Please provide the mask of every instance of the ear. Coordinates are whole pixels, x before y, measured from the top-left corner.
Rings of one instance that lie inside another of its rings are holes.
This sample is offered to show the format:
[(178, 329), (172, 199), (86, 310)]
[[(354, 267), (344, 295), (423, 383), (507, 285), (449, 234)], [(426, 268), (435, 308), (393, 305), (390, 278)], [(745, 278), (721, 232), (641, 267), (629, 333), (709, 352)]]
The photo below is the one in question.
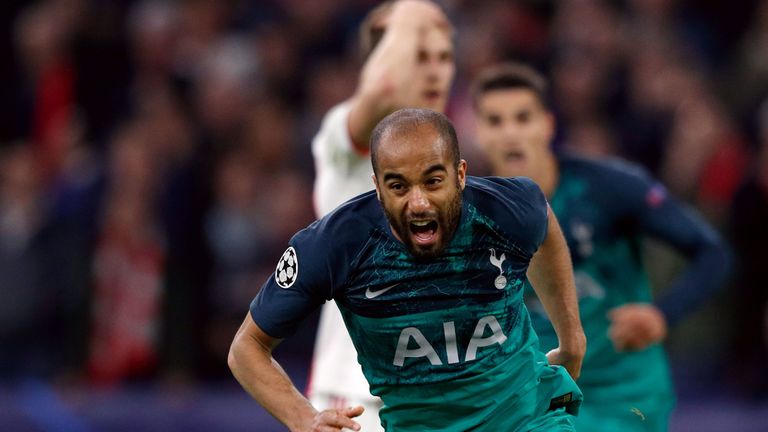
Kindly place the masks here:
[(461, 190), (465, 189), (466, 180), (467, 164), (466, 160), (462, 159), (461, 159), (457, 168), (457, 173), (460, 185)]
[(375, 189), (377, 197), (377, 198), (379, 201), (381, 200), (379, 187), (378, 184), (375, 172), (374, 174), (371, 175), (371, 178), (374, 184)]

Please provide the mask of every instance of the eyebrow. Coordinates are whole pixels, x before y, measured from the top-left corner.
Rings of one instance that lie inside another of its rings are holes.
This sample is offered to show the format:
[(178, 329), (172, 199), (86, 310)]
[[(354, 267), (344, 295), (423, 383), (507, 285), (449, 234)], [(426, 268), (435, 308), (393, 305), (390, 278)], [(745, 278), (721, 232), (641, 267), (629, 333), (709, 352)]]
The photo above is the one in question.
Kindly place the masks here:
[(383, 181), (385, 182), (389, 180), (404, 180), (404, 176), (400, 174), (394, 173), (386, 173), (384, 176)]
[[(422, 174), (423, 178), (438, 171), (442, 171), (447, 172), (447, 168), (442, 164), (434, 164), (426, 169)], [(390, 173), (392, 172), (384, 174), (383, 181), (386, 182), (389, 180), (400, 180), (402, 181), (406, 179), (402, 174), (396, 173)]]
[(437, 171), (443, 171), (447, 172), (447, 168), (442, 164), (434, 164), (425, 170), (422, 175), (427, 176)]

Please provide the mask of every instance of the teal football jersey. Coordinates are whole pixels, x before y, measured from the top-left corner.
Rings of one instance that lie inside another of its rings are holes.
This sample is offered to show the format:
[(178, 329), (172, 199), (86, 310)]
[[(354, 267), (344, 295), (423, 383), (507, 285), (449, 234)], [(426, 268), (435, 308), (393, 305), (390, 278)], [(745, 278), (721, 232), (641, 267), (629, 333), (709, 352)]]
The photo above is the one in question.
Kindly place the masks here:
[(266, 283), (251, 305), (251, 316), (262, 329), (274, 337), (288, 336), (303, 318), (326, 299), (336, 299), (373, 394), (382, 397), (381, 421), (387, 430), (408, 431), (438, 430), (447, 431), (524, 429), (556, 409), (575, 411), (582, 395), (563, 368), (549, 365), (540, 350), (522, 297), (529, 261), (543, 240), (547, 230), (547, 202), (538, 187), (528, 179), (469, 178), (464, 191), (461, 218), (456, 233), (440, 258), (417, 261), (393, 234), (373, 192), (356, 198), (293, 237), (273, 277)]
[[(629, 303), (652, 303), (651, 288), (641, 260), (641, 239), (645, 236), (659, 238), (687, 254), (706, 251), (698, 256), (702, 262), (684, 276), (676, 290), (690, 295), (675, 295), (692, 303), (695, 296), (690, 290), (709, 291), (708, 286), (722, 279), (720, 269), (723, 265), (716, 235), (693, 213), (667, 195), (663, 187), (635, 166), (616, 160), (597, 161), (562, 155), (558, 159), (560, 170), (559, 183), (551, 200), (551, 206), (558, 219), (571, 251), (581, 319), (587, 338), (587, 351), (578, 383), (585, 396), (584, 419), (577, 420), (577, 426), (585, 430), (596, 431), (616, 430), (614, 420), (622, 424), (622, 430), (664, 430), (674, 399), (668, 363), (662, 347), (658, 344), (641, 351), (619, 352), (615, 350), (608, 334), (610, 323), (608, 316), (610, 309)], [(526, 302), (531, 312), (533, 326), (540, 337), (541, 347), (544, 352), (557, 346), (557, 337), (544, 311), (531, 289), (526, 286)], [(686, 309), (677, 298), (661, 306), (668, 320), (675, 321), (674, 311)], [(606, 421), (612, 412), (614, 419)]]

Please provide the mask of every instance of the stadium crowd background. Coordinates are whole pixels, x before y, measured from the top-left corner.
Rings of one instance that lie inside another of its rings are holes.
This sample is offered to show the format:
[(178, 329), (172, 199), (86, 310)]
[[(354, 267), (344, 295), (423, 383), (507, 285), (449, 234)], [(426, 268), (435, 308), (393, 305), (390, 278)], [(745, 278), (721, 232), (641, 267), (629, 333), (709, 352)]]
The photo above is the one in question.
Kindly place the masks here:
[[(0, 418), (14, 418), (22, 425), (38, 424), (15, 411), (16, 389), (40, 384), (56, 397), (90, 389), (127, 389), (139, 385), (200, 388), (231, 380), (225, 361), (229, 344), (256, 291), (272, 271), (291, 234), (313, 220), (311, 188), (314, 172), (309, 144), (325, 111), (353, 93), (361, 60), (357, 47), (357, 28), (364, 14), (378, 2), (370, 0), (289, 0), (255, 1), (5, 0), (0, 7), (0, 388)], [(440, 2), (456, 27), (456, 79), (448, 108), (473, 174), (487, 174), (487, 166), (473, 144), (468, 83), (481, 68), (508, 58), (529, 62), (548, 74), (560, 127), (555, 145), (588, 154), (622, 156), (637, 162), (662, 179), (671, 192), (700, 210), (729, 239), (738, 259), (733, 279), (707, 308), (673, 330), (668, 344), (682, 405), (705, 397), (763, 404), (768, 398), (768, 105), (768, 1), (618, 0), (553, 0), (489, 1), (449, 0)], [(682, 259), (650, 241), (645, 250), (656, 287), (662, 288), (679, 267)], [(315, 327), (312, 323), (277, 352), (305, 377)]]

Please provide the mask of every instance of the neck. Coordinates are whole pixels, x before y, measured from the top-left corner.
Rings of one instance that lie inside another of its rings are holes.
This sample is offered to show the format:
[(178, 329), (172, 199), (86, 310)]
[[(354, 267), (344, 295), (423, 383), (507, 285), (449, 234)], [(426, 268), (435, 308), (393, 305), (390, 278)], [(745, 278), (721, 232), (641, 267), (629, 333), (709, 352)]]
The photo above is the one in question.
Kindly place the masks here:
[(550, 152), (543, 162), (543, 166), (532, 178), (541, 188), (547, 198), (551, 198), (554, 194), (556, 188), (559, 181), (559, 168), (557, 160)]

